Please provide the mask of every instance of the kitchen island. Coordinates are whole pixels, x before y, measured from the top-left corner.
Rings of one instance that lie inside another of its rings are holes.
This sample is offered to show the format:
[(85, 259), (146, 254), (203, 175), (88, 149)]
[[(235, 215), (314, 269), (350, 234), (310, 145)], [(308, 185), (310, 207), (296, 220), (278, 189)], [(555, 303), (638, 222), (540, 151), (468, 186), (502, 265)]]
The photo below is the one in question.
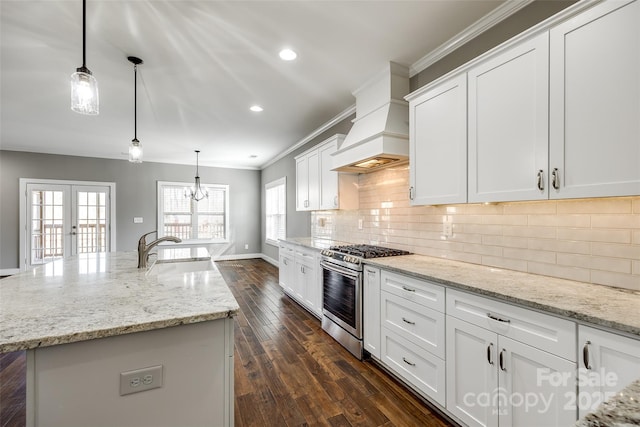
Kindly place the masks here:
[[(86, 254), (52, 262), (2, 280), (0, 284), (0, 353), (27, 350), (27, 426), (72, 426), (117, 426), (233, 425), (233, 316), (238, 313), (239, 307), (229, 288), (211, 261), (208, 270), (184, 272), (173, 269), (163, 272), (159, 263), (148, 270), (136, 268), (138, 255), (134, 252)], [(137, 393), (148, 386), (157, 387)]]

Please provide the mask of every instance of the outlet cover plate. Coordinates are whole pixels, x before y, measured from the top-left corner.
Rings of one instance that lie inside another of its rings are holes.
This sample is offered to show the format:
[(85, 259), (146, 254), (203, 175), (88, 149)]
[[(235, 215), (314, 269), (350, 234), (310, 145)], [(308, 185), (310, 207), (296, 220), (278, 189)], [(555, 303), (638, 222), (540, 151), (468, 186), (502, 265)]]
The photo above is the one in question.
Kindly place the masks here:
[(153, 366), (120, 373), (120, 394), (121, 396), (162, 387), (163, 383), (163, 365), (156, 365), (158, 366)]

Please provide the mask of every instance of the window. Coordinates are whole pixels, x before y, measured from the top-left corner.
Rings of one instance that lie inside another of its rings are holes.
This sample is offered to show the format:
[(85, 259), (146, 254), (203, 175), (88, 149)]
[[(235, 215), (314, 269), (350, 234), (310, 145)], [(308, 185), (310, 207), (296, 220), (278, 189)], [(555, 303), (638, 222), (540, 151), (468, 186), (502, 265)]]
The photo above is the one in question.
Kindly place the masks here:
[(265, 185), (266, 215), (266, 242), (277, 245), (277, 240), (286, 238), (286, 176)]
[(185, 196), (185, 191), (189, 189), (192, 184), (176, 182), (164, 182), (158, 181), (158, 236), (175, 236), (183, 240), (206, 240), (212, 242), (228, 242), (228, 185), (201, 184), (210, 196), (197, 202)]

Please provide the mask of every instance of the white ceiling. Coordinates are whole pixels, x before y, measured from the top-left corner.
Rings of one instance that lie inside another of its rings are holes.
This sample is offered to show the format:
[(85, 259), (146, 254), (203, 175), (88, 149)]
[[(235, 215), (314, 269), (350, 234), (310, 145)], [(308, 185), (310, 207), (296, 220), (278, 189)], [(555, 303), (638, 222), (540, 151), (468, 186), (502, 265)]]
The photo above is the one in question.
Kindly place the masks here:
[[(351, 93), (391, 61), (409, 66), (499, 6), (504, 2), (475, 0), (419, 1), (241, 1), (87, 0), (87, 66), (98, 80), (100, 95), (100, 115), (86, 117), (70, 111), (69, 77), (82, 63), (82, 0), (1, 0), (0, 4), (1, 74), (1, 122), (0, 145), (1, 149), (108, 158), (124, 159), (133, 135), (133, 67), (126, 56), (137, 56), (145, 61), (138, 68), (138, 137), (144, 148), (144, 161), (190, 164), (195, 163), (194, 149), (201, 149), (200, 161), (202, 165), (258, 168), (355, 103)], [(280, 61), (278, 51), (287, 45), (299, 53), (296, 62)], [(254, 103), (264, 107), (262, 114), (248, 111)]]

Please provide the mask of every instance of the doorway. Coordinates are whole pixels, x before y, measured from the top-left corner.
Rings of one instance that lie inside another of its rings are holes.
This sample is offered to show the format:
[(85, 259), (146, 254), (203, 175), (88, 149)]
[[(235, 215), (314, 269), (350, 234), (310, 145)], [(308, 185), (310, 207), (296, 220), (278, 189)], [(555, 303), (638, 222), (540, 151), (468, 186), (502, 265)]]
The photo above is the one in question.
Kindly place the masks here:
[(23, 196), (20, 206), (21, 234), (20, 244), (21, 248), (20, 266), (21, 270), (37, 265), (78, 254), (109, 252), (115, 245), (115, 228), (114, 224), (115, 202), (115, 183), (20, 179), (20, 192)]

